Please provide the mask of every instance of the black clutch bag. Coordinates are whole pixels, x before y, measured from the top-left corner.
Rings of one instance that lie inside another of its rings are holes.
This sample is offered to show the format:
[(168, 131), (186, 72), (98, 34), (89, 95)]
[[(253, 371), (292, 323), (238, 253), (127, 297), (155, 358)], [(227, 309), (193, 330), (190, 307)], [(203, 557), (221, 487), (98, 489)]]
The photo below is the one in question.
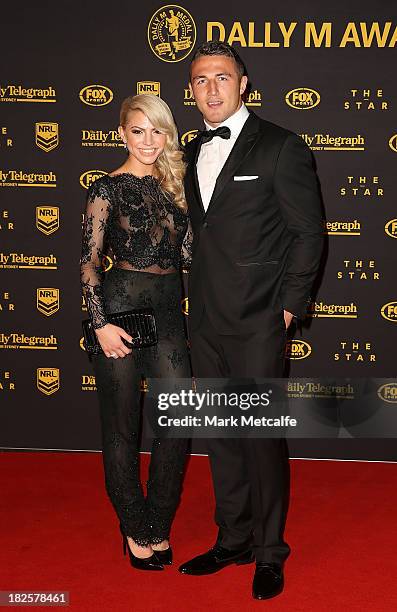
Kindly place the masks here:
[[(133, 339), (132, 344), (122, 338), (125, 345), (129, 348), (142, 348), (151, 346), (157, 344), (157, 332), (154, 312), (152, 308), (142, 308), (124, 312), (109, 314), (107, 316), (108, 322), (124, 329)], [(93, 326), (91, 320), (86, 320), (82, 322), (85, 349), (89, 356), (103, 353)]]

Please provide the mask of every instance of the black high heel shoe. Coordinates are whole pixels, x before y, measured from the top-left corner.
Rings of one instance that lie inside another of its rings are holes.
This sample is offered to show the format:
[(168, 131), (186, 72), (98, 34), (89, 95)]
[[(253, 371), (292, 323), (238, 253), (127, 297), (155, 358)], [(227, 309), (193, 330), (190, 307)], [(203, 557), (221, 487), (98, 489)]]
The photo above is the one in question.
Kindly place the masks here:
[(137, 569), (144, 570), (158, 571), (164, 569), (162, 564), (154, 552), (150, 557), (144, 558), (140, 558), (135, 556), (132, 552), (128, 544), (127, 537), (123, 535), (123, 549), (124, 557), (126, 554), (127, 549), (128, 551), (131, 566)]
[(159, 560), (163, 565), (171, 565), (173, 560), (173, 555), (172, 550), (170, 545), (168, 549), (162, 550), (154, 550), (154, 553)]

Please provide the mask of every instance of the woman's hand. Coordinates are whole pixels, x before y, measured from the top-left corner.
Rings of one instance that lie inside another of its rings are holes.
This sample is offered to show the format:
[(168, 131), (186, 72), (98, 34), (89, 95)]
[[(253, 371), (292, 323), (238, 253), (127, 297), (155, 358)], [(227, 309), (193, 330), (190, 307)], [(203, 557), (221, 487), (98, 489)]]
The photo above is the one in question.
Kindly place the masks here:
[(133, 351), (123, 343), (122, 338), (132, 343), (132, 337), (124, 330), (121, 327), (108, 323), (101, 328), (95, 330), (99, 342), (106, 357), (114, 357), (112, 358), (124, 357)]

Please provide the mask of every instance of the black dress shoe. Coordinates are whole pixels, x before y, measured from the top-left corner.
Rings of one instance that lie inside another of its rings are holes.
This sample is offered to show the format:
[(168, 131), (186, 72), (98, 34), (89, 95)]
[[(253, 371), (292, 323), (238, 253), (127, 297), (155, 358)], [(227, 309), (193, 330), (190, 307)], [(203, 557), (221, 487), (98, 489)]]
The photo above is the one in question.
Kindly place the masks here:
[(284, 585), (283, 571), (281, 566), (276, 563), (271, 563), (257, 562), (253, 583), (252, 594), (255, 599), (267, 599), (275, 596), (282, 592)]
[(231, 564), (241, 565), (250, 563), (254, 561), (253, 553), (249, 550), (228, 550), (216, 544), (214, 547), (204, 554), (198, 556), (179, 567), (179, 572), (192, 575), (205, 575), (214, 573)]
[(155, 555), (163, 565), (171, 565), (173, 560), (173, 555), (172, 550), (170, 545), (167, 549), (163, 550), (154, 550)]
[(140, 558), (135, 556), (132, 552), (128, 544), (127, 536), (123, 536), (123, 552), (125, 556), (128, 549), (128, 552), (131, 566), (137, 569), (144, 570), (155, 571), (164, 570), (163, 565), (154, 553), (149, 557), (145, 558)]

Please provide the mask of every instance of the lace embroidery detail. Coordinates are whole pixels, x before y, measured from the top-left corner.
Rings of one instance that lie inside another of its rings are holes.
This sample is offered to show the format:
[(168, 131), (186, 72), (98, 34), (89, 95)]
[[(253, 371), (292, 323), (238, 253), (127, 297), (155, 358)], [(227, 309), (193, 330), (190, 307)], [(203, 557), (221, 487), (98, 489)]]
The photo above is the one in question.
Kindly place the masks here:
[(102, 177), (90, 186), (88, 193), (82, 245), (81, 270), (81, 282), (91, 320), (96, 329), (104, 326), (107, 322), (105, 306), (102, 288), (103, 273), (101, 265), (104, 256), (111, 252), (115, 262), (123, 262), (136, 270), (145, 271), (155, 266), (161, 270), (178, 270), (181, 266), (189, 268), (191, 260), (192, 230), (188, 216), (172, 203), (172, 199), (164, 194), (157, 180), (153, 176), (138, 177), (127, 173)]

